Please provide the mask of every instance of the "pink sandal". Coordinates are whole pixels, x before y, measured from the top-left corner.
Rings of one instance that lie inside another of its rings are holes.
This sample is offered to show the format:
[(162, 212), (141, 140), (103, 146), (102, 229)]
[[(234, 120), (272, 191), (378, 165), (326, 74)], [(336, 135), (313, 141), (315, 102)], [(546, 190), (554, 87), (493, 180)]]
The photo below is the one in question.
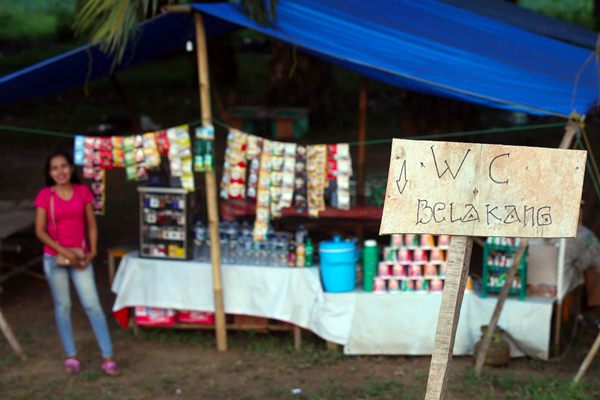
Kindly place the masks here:
[(70, 357), (72, 358), (67, 358), (64, 362), (64, 370), (69, 373), (76, 373), (80, 371), (80, 362), (75, 358)]
[(112, 377), (117, 376), (121, 373), (120, 372), (117, 364), (115, 361), (109, 360), (111, 361), (104, 361), (102, 364), (102, 369), (105, 374)]

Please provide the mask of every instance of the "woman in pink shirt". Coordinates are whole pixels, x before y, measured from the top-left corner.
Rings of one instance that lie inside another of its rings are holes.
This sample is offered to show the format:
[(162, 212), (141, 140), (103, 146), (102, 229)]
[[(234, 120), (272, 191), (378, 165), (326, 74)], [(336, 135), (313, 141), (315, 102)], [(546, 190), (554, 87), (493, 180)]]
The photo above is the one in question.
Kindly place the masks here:
[[(71, 321), (71, 305), (69, 279), (71, 279), (86, 313), (90, 321), (103, 357), (102, 370), (110, 376), (118, 375), (119, 369), (112, 357), (112, 345), (105, 315), (101, 307), (95, 283), (93, 270), (91, 262), (97, 254), (97, 227), (92, 205), (93, 197), (88, 187), (80, 184), (70, 155), (65, 152), (55, 152), (48, 158), (45, 166), (46, 178), (46, 186), (40, 190), (35, 200), (36, 210), (36, 235), (44, 244), (44, 271), (50, 287), (54, 305), (55, 317), (59, 334), (66, 356), (64, 367), (67, 372), (79, 372), (80, 366), (75, 346)], [(58, 253), (69, 260), (69, 267), (58, 266), (56, 261)], [(84, 252), (82, 257), (68, 248), (81, 248)]]

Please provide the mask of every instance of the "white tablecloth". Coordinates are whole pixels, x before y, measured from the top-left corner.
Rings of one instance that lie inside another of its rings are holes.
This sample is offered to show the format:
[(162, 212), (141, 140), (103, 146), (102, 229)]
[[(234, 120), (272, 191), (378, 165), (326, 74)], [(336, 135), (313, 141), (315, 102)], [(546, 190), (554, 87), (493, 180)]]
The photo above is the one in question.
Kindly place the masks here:
[[(317, 268), (298, 269), (294, 268), (243, 266), (237, 265), (223, 265), (222, 270), (225, 313), (250, 315), (271, 318), (292, 323), (312, 331), (324, 339), (341, 344), (347, 343), (353, 315), (355, 296), (351, 294), (336, 295), (323, 293)], [(210, 264), (188, 261), (171, 261), (140, 258), (134, 255), (127, 255), (121, 261), (111, 289), (117, 294), (113, 311), (140, 305), (155, 307), (190, 310), (214, 311), (214, 302)]]
[[(310, 330), (322, 338), (343, 345), (345, 354), (388, 354), (427, 355), (432, 353), (441, 294), (418, 294), (414, 293), (376, 294), (359, 291), (348, 293), (323, 293), (317, 268), (296, 269), (292, 268), (223, 265), (224, 304), (226, 313), (252, 315), (286, 321)], [(113, 311), (140, 305), (166, 308), (214, 311), (214, 307), (210, 264), (206, 263), (144, 259), (131, 254), (122, 259), (111, 289), (117, 294)], [(529, 298), (525, 301), (509, 298), (505, 304), (499, 324), (531, 351), (543, 358), (548, 357), (553, 299)], [(464, 297), (454, 348), (454, 355), (472, 354), (475, 342), (480, 338), (480, 326), (488, 323), (496, 302), (495, 298), (481, 299), (478, 294), (467, 292)], [(521, 355), (516, 349), (511, 349), (511, 356)]]

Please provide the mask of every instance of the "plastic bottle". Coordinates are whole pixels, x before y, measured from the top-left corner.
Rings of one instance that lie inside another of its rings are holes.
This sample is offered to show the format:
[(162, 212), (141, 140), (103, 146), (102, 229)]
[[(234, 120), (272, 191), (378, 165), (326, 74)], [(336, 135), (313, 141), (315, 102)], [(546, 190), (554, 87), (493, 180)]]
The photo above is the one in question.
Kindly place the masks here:
[(296, 252), (296, 267), (301, 268), (305, 267), (305, 245), (302, 241), (297, 245)]
[(197, 220), (194, 227), (194, 234), (195, 238), (194, 243), (194, 259), (202, 262), (206, 261), (207, 256), (206, 255), (206, 229), (204, 225), (201, 220)]
[(295, 241), (298, 246), (301, 243), (305, 243), (308, 236), (308, 231), (304, 225), (305, 224), (300, 224), (295, 234)]
[(291, 267), (295, 267), (296, 265), (296, 247), (295, 240), (291, 239), (289, 243), (288, 250), (288, 266)]
[(377, 267), (379, 259), (378, 249), (376, 240), (365, 240), (363, 251), (363, 289), (368, 292), (372, 292), (374, 288), (374, 279), (376, 275)]
[(278, 259), (277, 262), (277, 266), (283, 267), (287, 266), (288, 244), (287, 236), (282, 233), (278, 235), (277, 244), (277, 255)]
[(312, 242), (310, 238), (306, 238), (305, 253), (305, 267), (311, 267), (313, 266), (314, 258), (314, 248), (312, 244)]

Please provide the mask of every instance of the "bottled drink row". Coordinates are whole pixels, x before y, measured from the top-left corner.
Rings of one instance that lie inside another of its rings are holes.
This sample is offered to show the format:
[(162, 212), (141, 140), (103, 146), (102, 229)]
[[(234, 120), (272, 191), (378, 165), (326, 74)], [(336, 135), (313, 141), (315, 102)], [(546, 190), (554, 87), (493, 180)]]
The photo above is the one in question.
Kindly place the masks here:
[[(314, 248), (311, 240), (308, 236), (308, 230), (301, 224), (295, 233), (269, 230), (264, 241), (253, 241), (252, 227), (246, 220), (241, 224), (235, 221), (231, 222), (220, 222), (219, 227), (219, 245), (222, 264), (230, 264), (264, 266), (293, 267), (312, 267), (314, 262)], [(195, 260), (203, 262), (211, 262), (211, 248), (208, 227), (199, 219), (194, 226), (194, 249), (193, 256)]]

